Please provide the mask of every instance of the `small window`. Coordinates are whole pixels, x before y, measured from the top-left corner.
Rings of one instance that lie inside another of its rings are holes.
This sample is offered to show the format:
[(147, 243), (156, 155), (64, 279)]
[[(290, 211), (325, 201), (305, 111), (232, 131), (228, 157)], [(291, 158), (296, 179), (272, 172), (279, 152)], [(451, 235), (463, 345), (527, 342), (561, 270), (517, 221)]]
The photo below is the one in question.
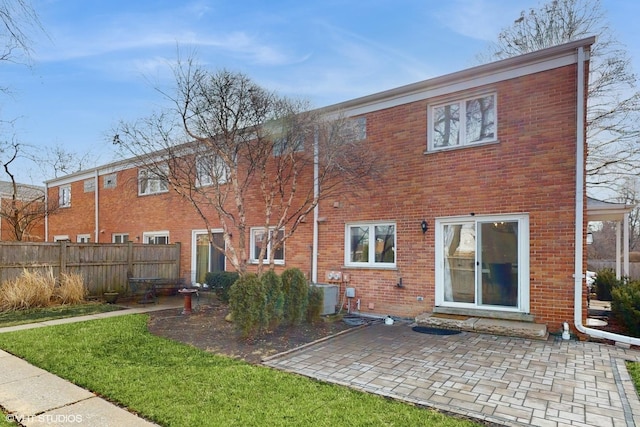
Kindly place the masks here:
[(214, 184), (214, 183), (223, 184), (227, 181), (228, 173), (228, 169), (224, 162), (219, 157), (211, 155), (206, 156), (201, 156), (197, 158), (196, 163), (197, 177), (196, 186), (206, 186)]
[(169, 244), (169, 232), (155, 232), (153, 233), (143, 233), (143, 242), (146, 244), (151, 244), (160, 245)]
[(95, 190), (95, 181), (92, 177), (91, 179), (88, 179), (84, 180), (84, 191), (85, 193), (90, 192), (94, 192)]
[(274, 252), (274, 260), (275, 264), (284, 264), (284, 243), (275, 249), (273, 249), (275, 242), (282, 240), (285, 231), (281, 230), (269, 229), (269, 235), (264, 228), (251, 228), (251, 263), (258, 263), (258, 258), (264, 245), (267, 245), (265, 257), (262, 263), (267, 263), (273, 250)]
[(125, 233), (115, 233), (113, 234), (112, 235), (112, 243), (127, 243), (129, 240), (129, 234)]
[(62, 208), (70, 207), (71, 205), (71, 187), (70, 185), (67, 185), (59, 187), (59, 207), (64, 207)]
[(359, 141), (367, 139), (367, 134), (366, 129), (367, 121), (365, 116), (360, 117), (354, 118), (349, 119), (346, 126), (343, 137), (346, 139), (350, 139), (354, 141)]
[(111, 189), (116, 187), (117, 185), (117, 174), (113, 173), (114, 174), (105, 175), (103, 178), (103, 187), (106, 189)]
[(450, 103), (431, 106), (429, 110), (429, 138), (428, 149), (435, 150), (466, 146), (478, 143), (497, 141), (496, 106), (496, 94), (489, 94)]
[(80, 234), (78, 235), (77, 236), (77, 240), (76, 238), (77, 243), (90, 243), (91, 238), (90, 234)]
[(395, 256), (396, 240), (396, 226), (392, 223), (374, 223), (372, 224), (350, 224), (346, 226), (346, 237), (345, 242), (347, 243), (345, 261), (346, 265), (359, 266), (384, 267), (391, 267), (395, 266), (396, 260)]
[(70, 242), (70, 239), (68, 235), (54, 235), (53, 239), (55, 243), (56, 242), (64, 242), (62, 241)]
[(145, 195), (161, 193), (168, 191), (168, 185), (167, 180), (159, 175), (155, 172), (145, 169), (140, 169), (138, 175), (139, 195)]

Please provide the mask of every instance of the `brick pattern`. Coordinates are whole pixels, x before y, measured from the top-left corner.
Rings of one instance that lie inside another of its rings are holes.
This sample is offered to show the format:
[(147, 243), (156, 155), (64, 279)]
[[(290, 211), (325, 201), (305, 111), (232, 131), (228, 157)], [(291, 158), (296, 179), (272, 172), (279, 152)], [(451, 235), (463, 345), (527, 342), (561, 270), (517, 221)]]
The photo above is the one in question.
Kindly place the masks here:
[(265, 362), (268, 366), (322, 380), (476, 419), (505, 426), (628, 426), (640, 423), (640, 401), (624, 364), (625, 360), (640, 361), (640, 351), (591, 342), (553, 340), (541, 341), (464, 332), (457, 335), (442, 336), (416, 333), (404, 323), (396, 323), (392, 326), (377, 324), (354, 331)]
[[(350, 274), (349, 286), (356, 287), (362, 311), (370, 314), (409, 317), (433, 310), (435, 302), (435, 281), (434, 220), (439, 217), (475, 214), (528, 213), (530, 222), (530, 290), (531, 312), (536, 322), (548, 324), (550, 330), (558, 330), (562, 322), (573, 319), (575, 190), (576, 114), (576, 66), (571, 65), (478, 88), (472, 93), (497, 93), (498, 142), (439, 152), (426, 152), (428, 104), (467, 97), (468, 93), (449, 94), (445, 97), (409, 103), (367, 114), (367, 143), (379, 160), (376, 175), (359, 194), (345, 193), (320, 203), (320, 217), (327, 218), (319, 226), (319, 281), (324, 281), (326, 271), (339, 270)], [(111, 234), (128, 232), (132, 240), (141, 239), (144, 231), (169, 230), (171, 242), (183, 242), (182, 276), (189, 279), (191, 271), (191, 232), (205, 227), (188, 202), (173, 192), (158, 195), (138, 196), (136, 169), (118, 172), (116, 189), (104, 189), (100, 178), (99, 242), (111, 242)], [(345, 224), (363, 221), (394, 221), (397, 225), (396, 269), (344, 268)], [(76, 234), (94, 233), (94, 193), (83, 193), (83, 181), (72, 183), (72, 205), (49, 219), (49, 239), (55, 234), (69, 234), (72, 240)], [(309, 275), (311, 267), (312, 221), (307, 221), (286, 244), (286, 267), (299, 267)], [(260, 225), (262, 217), (259, 212), (249, 212), (249, 225)], [(431, 229), (424, 235), (419, 226), (424, 218)], [(51, 187), (48, 196), (57, 198), (57, 187)], [(402, 277), (404, 287), (395, 286)]]

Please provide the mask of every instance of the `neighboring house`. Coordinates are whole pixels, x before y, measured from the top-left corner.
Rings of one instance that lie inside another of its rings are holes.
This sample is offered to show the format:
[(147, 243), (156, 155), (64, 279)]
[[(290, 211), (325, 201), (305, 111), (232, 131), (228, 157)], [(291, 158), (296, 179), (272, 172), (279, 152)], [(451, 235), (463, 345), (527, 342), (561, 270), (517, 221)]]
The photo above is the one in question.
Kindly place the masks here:
[[(22, 241), (41, 242), (45, 240), (45, 218), (44, 205), (45, 187), (22, 184), (16, 184), (17, 191), (14, 191), (13, 183), (6, 181), (0, 181), (0, 241), (17, 241), (16, 233), (21, 234)], [(20, 230), (16, 231), (15, 224), (19, 224)], [(15, 205), (13, 204), (14, 194), (15, 192)]]
[[(427, 312), (464, 313), (478, 316), (532, 321), (556, 330), (574, 317), (574, 308), (583, 319), (586, 314), (585, 296), (573, 294), (584, 280), (586, 217), (584, 171), (584, 124), (589, 50), (593, 37), (416, 83), (324, 108), (327, 113), (341, 112), (366, 124), (366, 142), (381, 155), (383, 167), (375, 188), (357, 197), (344, 195), (320, 202), (313, 220), (303, 224), (276, 255), (278, 265), (303, 269), (315, 283), (340, 283), (340, 296), (352, 287), (356, 295), (349, 300), (350, 309), (373, 315), (412, 317)], [(191, 282), (201, 282), (206, 271), (225, 269), (224, 257), (210, 251), (205, 230), (192, 208), (162, 182), (134, 166), (133, 161), (122, 161), (48, 181), (48, 197), (58, 199), (62, 208), (48, 219), (48, 241), (65, 238), (75, 241), (106, 242), (182, 243), (182, 276)], [(255, 227), (250, 234), (252, 249), (258, 246), (261, 230)], [(249, 224), (260, 226), (262, 217), (249, 218)]]

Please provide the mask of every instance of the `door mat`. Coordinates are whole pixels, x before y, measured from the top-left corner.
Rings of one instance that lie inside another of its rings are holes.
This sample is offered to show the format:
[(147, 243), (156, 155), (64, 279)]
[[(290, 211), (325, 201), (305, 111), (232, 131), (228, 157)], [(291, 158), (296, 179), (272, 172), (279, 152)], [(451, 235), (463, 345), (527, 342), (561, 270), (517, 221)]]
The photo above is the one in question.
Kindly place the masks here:
[(461, 330), (455, 330), (438, 328), (430, 327), (419, 326), (415, 326), (411, 329), (416, 332), (429, 334), (436, 335), (452, 335), (461, 333)]

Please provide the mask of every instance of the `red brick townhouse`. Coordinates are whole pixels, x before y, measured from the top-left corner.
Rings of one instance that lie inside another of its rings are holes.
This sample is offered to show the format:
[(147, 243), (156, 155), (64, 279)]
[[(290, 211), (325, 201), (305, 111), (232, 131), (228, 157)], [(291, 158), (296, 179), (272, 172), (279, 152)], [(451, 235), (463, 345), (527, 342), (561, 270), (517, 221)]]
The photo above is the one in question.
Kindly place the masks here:
[[(580, 324), (586, 313), (582, 289), (585, 264), (584, 238), (585, 234), (584, 125), (589, 52), (593, 37), (381, 92), (321, 109), (328, 114), (341, 112), (366, 124), (366, 141), (382, 160), (381, 176), (368, 194), (338, 196), (321, 202), (310, 219), (288, 241), (275, 257), (281, 267), (300, 267), (316, 283), (339, 283), (341, 299), (349, 303), (349, 310), (377, 316), (391, 315), (408, 318), (427, 312), (475, 314), (480, 317), (527, 320), (558, 330), (564, 322)], [(206, 271), (225, 269), (224, 257), (210, 253), (205, 228), (192, 209), (162, 183), (148, 178), (128, 160), (47, 181), (48, 197), (58, 199), (63, 207), (47, 221), (47, 240), (68, 238), (74, 241), (109, 242), (182, 243), (182, 275), (189, 282), (201, 282)]]

